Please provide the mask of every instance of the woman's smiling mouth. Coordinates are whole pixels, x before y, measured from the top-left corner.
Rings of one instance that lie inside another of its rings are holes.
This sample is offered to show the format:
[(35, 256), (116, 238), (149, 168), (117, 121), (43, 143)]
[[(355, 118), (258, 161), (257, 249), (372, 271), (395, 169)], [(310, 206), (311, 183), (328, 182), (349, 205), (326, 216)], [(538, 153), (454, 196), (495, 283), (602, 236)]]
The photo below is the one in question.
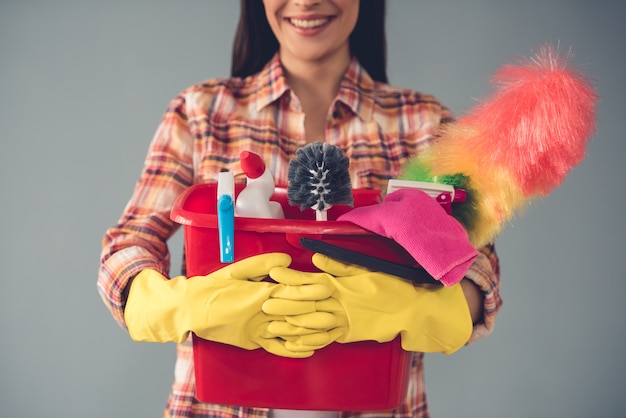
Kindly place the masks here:
[(286, 18), (286, 21), (292, 25), (300, 29), (313, 29), (321, 27), (329, 23), (334, 17), (330, 16), (329, 17), (310, 19)]

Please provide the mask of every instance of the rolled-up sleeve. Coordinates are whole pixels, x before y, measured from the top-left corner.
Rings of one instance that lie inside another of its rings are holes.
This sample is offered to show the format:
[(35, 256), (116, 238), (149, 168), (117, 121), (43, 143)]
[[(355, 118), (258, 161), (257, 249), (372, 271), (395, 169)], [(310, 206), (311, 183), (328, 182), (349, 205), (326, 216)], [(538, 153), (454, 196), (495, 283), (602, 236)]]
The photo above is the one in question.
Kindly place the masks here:
[(479, 255), (466, 274), (466, 277), (474, 282), (483, 293), (483, 313), (482, 320), (476, 323), (474, 326), (472, 334), (468, 343), (471, 343), (491, 333), (494, 328), (496, 316), (502, 304), (502, 300), (500, 296), (500, 272), (499, 259), (495, 249), (494, 243), (487, 245), (480, 249)]

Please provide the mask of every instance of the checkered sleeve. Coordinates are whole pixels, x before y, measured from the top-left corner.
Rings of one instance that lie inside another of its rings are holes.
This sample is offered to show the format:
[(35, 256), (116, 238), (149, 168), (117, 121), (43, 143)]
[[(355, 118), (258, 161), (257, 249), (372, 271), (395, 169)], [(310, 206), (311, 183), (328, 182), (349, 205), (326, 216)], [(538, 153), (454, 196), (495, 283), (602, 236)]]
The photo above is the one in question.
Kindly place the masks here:
[(177, 224), (170, 220), (169, 215), (177, 196), (193, 182), (192, 158), (193, 144), (187, 121), (185, 100), (182, 94), (171, 102), (150, 145), (140, 177), (135, 186), (134, 191), (117, 224), (106, 231), (102, 243), (101, 261), (97, 284), (98, 291), (103, 300), (117, 322), (125, 329), (123, 310), (125, 304), (124, 291), (130, 279), (145, 268), (153, 268), (167, 276), (169, 272), (169, 253), (166, 241), (176, 230)]
[(483, 316), (482, 320), (474, 325), (474, 329), (469, 341), (471, 343), (491, 333), (494, 327), (496, 315), (502, 304), (499, 290), (500, 286), (500, 274), (499, 259), (495, 249), (495, 245), (491, 243), (480, 249), (479, 255), (466, 274), (466, 277), (474, 282), (483, 293)]

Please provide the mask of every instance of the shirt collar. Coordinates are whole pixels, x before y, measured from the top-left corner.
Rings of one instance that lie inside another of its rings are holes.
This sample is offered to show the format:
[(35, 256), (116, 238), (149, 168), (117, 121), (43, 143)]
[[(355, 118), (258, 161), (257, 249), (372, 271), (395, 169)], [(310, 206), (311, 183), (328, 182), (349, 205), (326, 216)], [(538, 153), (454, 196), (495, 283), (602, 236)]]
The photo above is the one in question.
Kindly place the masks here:
[(359, 63), (357, 59), (353, 57), (340, 85), (336, 100), (346, 105), (357, 115), (364, 121), (369, 121), (372, 117), (374, 105), (374, 82), (368, 73)]
[[(347, 70), (340, 84), (335, 102), (340, 102), (348, 107), (363, 120), (368, 121), (372, 118), (374, 104), (374, 100), (373, 96), (375, 87), (374, 82), (367, 72), (358, 62), (356, 58), (352, 58)], [(278, 52), (273, 57), (260, 72), (256, 75), (256, 103), (257, 111), (279, 99), (284, 93), (290, 90), (283, 73), (283, 69), (279, 59)]]
[(290, 88), (287, 84), (279, 58), (278, 53), (276, 53), (273, 57), (257, 75), (256, 80), (257, 89), (256, 92), (256, 104), (257, 110), (260, 110), (266, 106), (280, 98)]

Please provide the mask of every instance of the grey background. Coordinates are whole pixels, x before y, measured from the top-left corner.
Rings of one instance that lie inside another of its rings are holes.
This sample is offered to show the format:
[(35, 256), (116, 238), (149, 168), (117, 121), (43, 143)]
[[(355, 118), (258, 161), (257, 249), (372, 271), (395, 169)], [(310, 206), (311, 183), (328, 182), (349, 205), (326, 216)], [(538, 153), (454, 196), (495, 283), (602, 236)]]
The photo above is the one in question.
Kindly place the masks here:
[[(160, 417), (173, 375), (174, 344), (134, 344), (114, 322), (97, 295), (96, 282), (101, 235), (115, 222), (130, 195), (148, 145), (167, 103), (183, 88), (207, 78), (227, 75), (238, 1), (91, 0), (0, 1), (0, 182), (2, 237), (0, 241), (0, 417)], [(505, 302), (493, 335), (451, 356), (427, 355), (426, 376), (432, 417), (626, 417), (623, 389), (626, 376), (625, 226), (625, 179), (624, 146), (626, 2), (622, 0), (449, 0), (427, 1), (391, 0), (388, 19), (389, 71), (392, 83), (435, 94), (460, 115), (491, 90), (487, 80), (498, 67), (517, 55), (526, 55), (546, 41), (574, 48), (576, 65), (594, 79), (600, 96), (597, 132), (588, 147), (588, 156), (553, 194), (535, 204), (500, 236), (498, 247), (502, 262), (502, 292)], [(179, 233), (171, 244), (177, 261), (182, 240)]]

